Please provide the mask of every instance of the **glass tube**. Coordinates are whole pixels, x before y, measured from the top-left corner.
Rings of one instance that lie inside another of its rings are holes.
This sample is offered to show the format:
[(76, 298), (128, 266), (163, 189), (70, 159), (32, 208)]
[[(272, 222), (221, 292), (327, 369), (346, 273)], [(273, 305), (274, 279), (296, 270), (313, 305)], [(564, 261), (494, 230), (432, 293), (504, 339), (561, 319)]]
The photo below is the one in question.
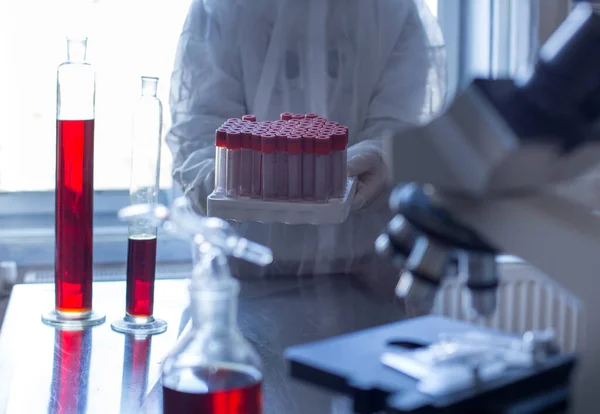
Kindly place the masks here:
[(93, 255), (93, 187), (94, 133), (95, 101), (95, 73), (91, 65), (86, 61), (87, 38), (79, 39), (67, 38), (67, 60), (57, 68), (57, 132), (56, 157), (55, 248), (55, 309), (42, 315), (42, 322), (58, 328), (75, 329), (97, 325), (105, 322), (105, 316), (92, 311)]
[[(167, 322), (153, 317), (154, 292), (156, 260), (157, 228), (156, 224), (144, 219), (129, 221), (126, 294), (126, 310), (125, 317), (111, 323), (112, 329), (118, 332), (145, 335), (158, 334), (167, 330)], [(142, 94), (135, 111), (134, 118), (131, 170), (130, 199), (132, 205), (141, 204), (158, 205), (160, 158), (162, 123), (162, 104), (156, 96), (157, 92), (158, 78), (150, 77), (142, 77)]]

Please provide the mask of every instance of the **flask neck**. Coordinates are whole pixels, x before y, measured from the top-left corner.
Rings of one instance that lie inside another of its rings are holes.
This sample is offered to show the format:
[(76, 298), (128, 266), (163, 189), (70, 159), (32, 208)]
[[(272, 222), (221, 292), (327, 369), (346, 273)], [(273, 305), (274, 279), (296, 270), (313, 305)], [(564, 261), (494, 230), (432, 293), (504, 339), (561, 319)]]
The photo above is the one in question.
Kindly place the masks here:
[(230, 280), (222, 281), (215, 286), (195, 287), (190, 287), (191, 299), (192, 323), (195, 330), (226, 331), (237, 330), (237, 315), (239, 284), (234, 278)]
[(67, 38), (67, 61), (75, 63), (83, 63), (86, 61), (87, 47), (87, 38)]

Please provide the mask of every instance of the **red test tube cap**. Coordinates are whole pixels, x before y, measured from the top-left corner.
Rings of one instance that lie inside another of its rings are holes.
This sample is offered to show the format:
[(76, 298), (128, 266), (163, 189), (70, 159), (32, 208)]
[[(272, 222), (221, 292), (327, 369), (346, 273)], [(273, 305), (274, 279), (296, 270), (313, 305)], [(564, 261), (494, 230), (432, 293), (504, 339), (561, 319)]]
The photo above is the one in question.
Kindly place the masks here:
[(241, 130), (241, 148), (244, 149), (252, 149), (252, 132), (247, 130), (243, 130), (242, 132)]
[(242, 120), (253, 122), (256, 122), (256, 117), (255, 115), (247, 114), (242, 117)]
[(287, 152), (290, 154), (301, 154), (302, 152), (303, 147), (302, 142), (302, 136), (297, 134), (291, 134), (293, 135), (288, 135), (287, 140)]
[(336, 131), (331, 135), (332, 143), (332, 150), (336, 151), (339, 150), (344, 150), (346, 147), (347, 140), (345, 139), (346, 135), (344, 131)]
[(319, 116), (318, 114), (314, 113), (309, 113), (305, 114), (305, 116), (306, 119), (311, 119), (318, 118)]
[(330, 137), (321, 135), (316, 137), (315, 142), (315, 153), (321, 155), (326, 155), (330, 153), (332, 148), (332, 141)]
[(280, 132), (276, 136), (276, 148), (278, 152), (286, 152), (287, 150), (287, 140), (288, 134), (284, 134)]
[(227, 134), (227, 148), (231, 150), (235, 150), (240, 149), (241, 145), (241, 133), (238, 131), (229, 131)]
[(276, 151), (276, 136), (273, 134), (263, 134), (261, 137), (261, 148), (262, 152), (267, 153), (272, 153)]
[(252, 149), (256, 151), (261, 151), (262, 145), (262, 134), (258, 132), (254, 131), (251, 136), (252, 145)]
[(292, 119), (297, 120), (302, 120), (306, 117), (305, 116), (304, 114), (293, 114), (292, 117)]
[(215, 137), (215, 142), (217, 147), (227, 147), (227, 134), (228, 130), (224, 128), (220, 128), (216, 130)]
[(315, 151), (315, 143), (316, 135), (314, 134), (304, 134), (302, 137), (302, 148), (305, 153), (314, 153)]
[(286, 121), (292, 119), (293, 114), (289, 112), (285, 112), (280, 114), (280, 120), (282, 120)]

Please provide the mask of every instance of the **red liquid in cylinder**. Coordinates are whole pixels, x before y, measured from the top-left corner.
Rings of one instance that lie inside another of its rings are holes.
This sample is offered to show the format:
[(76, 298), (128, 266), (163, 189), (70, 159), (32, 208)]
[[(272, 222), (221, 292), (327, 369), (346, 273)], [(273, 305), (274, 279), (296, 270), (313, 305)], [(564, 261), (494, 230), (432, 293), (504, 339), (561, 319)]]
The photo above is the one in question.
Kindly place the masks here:
[(93, 172), (94, 120), (57, 120), (56, 203), (55, 256), (56, 310), (71, 313), (91, 311), (92, 305), (93, 220)]
[(138, 235), (129, 237), (128, 246), (127, 277), (126, 311), (129, 315), (137, 317), (147, 317), (152, 316), (153, 312), (154, 291), (155, 277), (156, 253), (157, 238), (153, 235)]
[(198, 378), (182, 380), (178, 383), (177, 390), (172, 389), (167, 386), (163, 386), (163, 414), (170, 414), (262, 414), (262, 391), (261, 382), (251, 375), (240, 371), (225, 369), (205, 369), (198, 372)]

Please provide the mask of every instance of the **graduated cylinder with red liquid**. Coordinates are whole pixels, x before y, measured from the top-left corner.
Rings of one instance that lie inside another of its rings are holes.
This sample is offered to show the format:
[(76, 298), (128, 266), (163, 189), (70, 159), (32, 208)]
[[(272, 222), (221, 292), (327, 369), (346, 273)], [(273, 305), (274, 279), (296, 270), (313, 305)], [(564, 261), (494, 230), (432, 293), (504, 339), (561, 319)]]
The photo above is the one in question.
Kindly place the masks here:
[(91, 65), (86, 61), (87, 38), (78, 39), (70, 38), (67, 41), (67, 60), (57, 68), (57, 123), (55, 221), (55, 309), (41, 316), (44, 323), (61, 328), (81, 328), (104, 323), (105, 316), (92, 311), (93, 255), (93, 192), (94, 134), (95, 100), (95, 73)]
[[(148, 335), (162, 333), (167, 329), (167, 322), (153, 317), (157, 235), (157, 226), (143, 218), (136, 218), (129, 222), (126, 292), (126, 310), (124, 318), (114, 321), (111, 325), (112, 329), (118, 332), (140, 335)], [(162, 136), (162, 104), (157, 97), (158, 77), (142, 77), (141, 88), (141, 96), (136, 107), (133, 122), (133, 136), (131, 165), (130, 201), (132, 205), (158, 205), (161, 142)]]

